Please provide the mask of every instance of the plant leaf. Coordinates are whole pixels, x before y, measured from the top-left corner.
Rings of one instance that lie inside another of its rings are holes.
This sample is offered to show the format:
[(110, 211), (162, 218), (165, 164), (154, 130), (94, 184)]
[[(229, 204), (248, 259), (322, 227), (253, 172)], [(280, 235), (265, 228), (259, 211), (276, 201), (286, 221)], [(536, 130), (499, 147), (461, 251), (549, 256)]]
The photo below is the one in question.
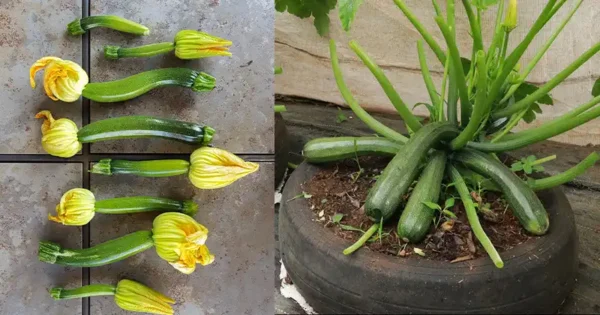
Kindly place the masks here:
[(593, 86), (592, 92), (592, 96), (595, 97), (600, 96), (600, 78), (598, 78), (595, 82)]
[(314, 19), (314, 24), (317, 29), (317, 31), (321, 36), (325, 36), (328, 33), (330, 21), (328, 15), (331, 10), (335, 8), (337, 0), (301, 0), (303, 1), (295, 0), (275, 0), (275, 7), (277, 11), (282, 12), (288, 11), (287, 12), (301, 18), (307, 18), (313, 15)]
[(521, 162), (516, 162), (511, 165), (511, 170), (514, 172), (523, 170), (523, 163)]
[(331, 219), (332, 223), (336, 224), (340, 222), (341, 222), (342, 218), (343, 220), (344, 215), (339, 213), (337, 213), (331, 217), (333, 218)]
[(339, 108), (338, 109), (338, 113), (336, 119), (336, 121), (338, 124), (348, 120), (348, 119), (345, 115), (343, 111)]
[(442, 208), (438, 204), (428, 201), (423, 201), (422, 203), (429, 208), (433, 210), (440, 210), (441, 212)]
[(351, 231), (356, 231), (364, 233), (366, 232), (358, 228), (352, 227), (354, 226), (340, 224), (339, 226), (344, 230)]
[(533, 170), (532, 165), (528, 163), (527, 163), (523, 165), (523, 171), (527, 174), (531, 174)]
[(461, 61), (463, 69), (465, 75), (469, 75), (468, 74), (471, 68), (471, 60), (467, 59), (468, 58), (461, 57)]
[(339, 0), (339, 12), (341, 23), (342, 21), (342, 26), (345, 31), (349, 31), (354, 20), (359, 7), (362, 3), (362, 0)]
[(450, 199), (446, 199), (444, 208), (449, 209), (447, 208), (452, 208), (455, 204), (455, 199), (453, 198), (448, 198)]

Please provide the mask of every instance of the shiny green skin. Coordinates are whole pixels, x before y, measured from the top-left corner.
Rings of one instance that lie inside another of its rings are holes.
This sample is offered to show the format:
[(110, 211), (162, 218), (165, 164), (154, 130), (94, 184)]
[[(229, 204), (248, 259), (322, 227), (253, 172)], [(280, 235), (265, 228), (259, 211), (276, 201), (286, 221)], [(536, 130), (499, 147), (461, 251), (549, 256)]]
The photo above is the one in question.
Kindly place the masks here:
[(190, 144), (203, 145), (210, 143), (214, 131), (211, 127), (203, 126), (199, 124), (167, 119), (156, 118), (148, 116), (123, 116), (96, 121), (85, 126), (78, 131), (78, 138), (81, 143), (91, 143), (100, 141), (133, 138), (143, 138), (154, 137), (170, 139)]
[(68, 24), (67, 29), (71, 35), (80, 35), (86, 33), (87, 30), (98, 27), (104, 27), (127, 33), (138, 35), (148, 35), (150, 31), (148, 28), (143, 25), (121, 17), (112, 15), (101, 15), (97, 16), (90, 16), (78, 19), (75, 20)]
[(78, 267), (95, 267), (109, 264), (123, 260), (150, 248), (154, 246), (151, 231), (138, 231), (97, 245), (89, 248), (79, 249), (64, 249), (58, 244), (51, 242), (44, 241), (40, 242), (38, 257), (40, 261), (55, 264)]
[(404, 145), (381, 137), (331, 137), (329, 138), (320, 138), (312, 140), (305, 144), (303, 151), (303, 155), (308, 162), (317, 164), (341, 160), (358, 156), (372, 155), (387, 156), (395, 156)]
[(416, 132), (386, 167), (371, 190), (367, 198), (364, 206), (366, 214), (373, 220), (378, 222), (382, 219), (387, 220), (394, 214), (402, 201), (402, 197), (407, 191), (419, 173), (419, 167), (422, 161), (430, 149), (438, 145), (443, 141), (447, 141), (456, 137), (459, 133), (458, 127), (450, 122), (435, 122), (424, 126)]
[(82, 92), (84, 97), (97, 102), (119, 102), (129, 100), (139, 96), (157, 87), (170, 86), (179, 86), (191, 88), (195, 91), (208, 91), (214, 89), (215, 79), (207, 74), (186, 68), (162, 68), (139, 73), (125, 78), (113, 81), (88, 83)]
[(440, 192), (446, 164), (446, 153), (438, 150), (429, 160), (426, 166), (422, 172), (414, 189), (413, 189), (406, 205), (399, 220), (397, 228), (398, 235), (406, 242), (417, 243), (423, 240), (430, 229), (436, 210), (430, 208), (423, 203), (426, 202), (438, 203)]
[(543, 205), (533, 190), (506, 166), (489, 155), (475, 150), (466, 149), (455, 153), (452, 157), (452, 160), (481, 175), (492, 180), (500, 189), (512, 209), (514, 214), (526, 230), (535, 235), (543, 235), (549, 230), (549, 217)]
[(135, 175), (145, 177), (167, 177), (188, 174), (190, 162), (183, 160), (158, 160), (136, 161), (122, 160), (102, 159), (92, 167), (91, 173), (104, 175), (125, 174)]
[(156, 197), (137, 196), (135, 197), (127, 197), (115, 198), (103, 200), (99, 200), (95, 202), (95, 212), (107, 214), (127, 214), (154, 211), (161, 212), (180, 212), (192, 216), (196, 213), (198, 205), (191, 201), (182, 201)]

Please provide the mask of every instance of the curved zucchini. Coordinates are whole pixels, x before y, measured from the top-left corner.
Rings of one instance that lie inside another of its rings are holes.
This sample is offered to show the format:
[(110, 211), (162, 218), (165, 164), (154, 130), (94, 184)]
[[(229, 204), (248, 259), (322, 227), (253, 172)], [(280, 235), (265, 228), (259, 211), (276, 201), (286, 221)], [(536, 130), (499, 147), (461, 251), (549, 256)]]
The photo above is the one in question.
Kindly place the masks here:
[(549, 225), (549, 220), (547, 212), (537, 196), (531, 188), (507, 167), (487, 154), (474, 150), (466, 149), (453, 154), (452, 159), (457, 162), (462, 164), (467, 168), (491, 179), (495, 182), (502, 192), (512, 209), (514, 214), (526, 230), (535, 235), (543, 235), (548, 231)]
[(124, 116), (122, 117), (111, 118), (94, 122), (83, 127), (77, 133), (79, 141), (83, 143), (90, 143), (99, 141), (132, 138), (157, 137), (171, 139), (191, 144), (207, 145), (212, 139), (215, 130), (210, 127), (197, 124), (174, 120), (157, 118), (146, 116)]
[(410, 196), (398, 223), (397, 230), (398, 234), (405, 242), (418, 243), (423, 239), (429, 230), (436, 210), (431, 209), (423, 203), (428, 202), (437, 203), (440, 195), (441, 186), (446, 164), (446, 153), (438, 150), (431, 158), (428, 162)]
[(313, 163), (321, 163), (337, 161), (358, 156), (370, 155), (393, 156), (403, 147), (403, 145), (382, 137), (331, 137), (327, 138), (320, 138), (312, 140), (306, 143), (303, 149), (303, 155), (308, 162)]
[(214, 90), (216, 79), (207, 73), (201, 72), (186, 68), (165, 68), (147, 71), (122, 79), (113, 81), (88, 83), (82, 91), (84, 97), (97, 102), (119, 102), (132, 99), (141, 95), (157, 87), (170, 86), (180, 86), (190, 88), (196, 92)]
[(458, 135), (459, 131), (455, 124), (448, 122), (436, 122), (427, 125), (418, 130), (386, 167), (371, 190), (367, 198), (365, 205), (365, 212), (373, 221), (386, 220), (392, 216), (400, 204), (402, 197), (406, 192), (418, 174), (419, 170), (419, 165), (429, 150), (443, 141), (451, 140)]
[(68, 24), (67, 29), (71, 35), (80, 35), (85, 33), (92, 28), (100, 27), (104, 27), (127, 33), (139, 35), (149, 35), (150, 31), (146, 26), (118, 16), (110, 15), (102, 15), (98, 16), (90, 16), (77, 19)]

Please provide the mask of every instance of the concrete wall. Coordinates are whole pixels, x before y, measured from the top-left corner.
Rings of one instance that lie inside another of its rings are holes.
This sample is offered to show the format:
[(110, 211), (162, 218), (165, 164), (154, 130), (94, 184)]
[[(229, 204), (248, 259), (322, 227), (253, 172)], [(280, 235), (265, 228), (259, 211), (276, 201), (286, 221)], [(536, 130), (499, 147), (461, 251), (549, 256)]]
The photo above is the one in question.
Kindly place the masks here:
[[(382, 67), (408, 105), (429, 100), (421, 77), (415, 43), (421, 37), (391, 0), (368, 0), (360, 8), (353, 28), (348, 35), (342, 29), (336, 12), (332, 12), (330, 38), (336, 39), (342, 68), (348, 85), (361, 104), (369, 110), (389, 112), (394, 110), (390, 102), (368, 70), (347, 46), (349, 39), (355, 39)], [(276, 15), (276, 64), (284, 67), (284, 74), (276, 76), (276, 93), (287, 95), (311, 98), (343, 105), (331, 71), (327, 38), (318, 37), (311, 19), (300, 19), (286, 13)], [(600, 29), (596, 26), (600, 18), (600, 0), (587, 0), (527, 80), (536, 84), (543, 84), (564, 68), (600, 39)], [(556, 103), (553, 107), (546, 106), (540, 119), (532, 125), (551, 119), (589, 100), (593, 81), (600, 76), (600, 55), (594, 57), (551, 93)], [(523, 38), (547, 1), (543, 0), (528, 0), (519, 2), (519, 26), (511, 35), (511, 43), (513, 47)], [(600, 128), (597, 123), (591, 122), (586, 125), (559, 136), (553, 140), (583, 145), (600, 143)], [(406, 0), (407, 4), (433, 34), (440, 44), (443, 39), (433, 19), (434, 12), (430, 1), (416, 0)], [(569, 1), (536, 39), (522, 60), (523, 67), (535, 55), (536, 49), (542, 45), (567, 14), (574, 1)], [(466, 56), (470, 55), (471, 45), (468, 22), (462, 6), (458, 5), (457, 36), (462, 54)], [(496, 10), (490, 10), (483, 15), (483, 31), (487, 44), (491, 40)], [(431, 52), (428, 59), (436, 81), (440, 82), (443, 70)], [(425, 114), (425, 109), (421, 108), (418, 113)], [(525, 123), (518, 128), (528, 128)]]

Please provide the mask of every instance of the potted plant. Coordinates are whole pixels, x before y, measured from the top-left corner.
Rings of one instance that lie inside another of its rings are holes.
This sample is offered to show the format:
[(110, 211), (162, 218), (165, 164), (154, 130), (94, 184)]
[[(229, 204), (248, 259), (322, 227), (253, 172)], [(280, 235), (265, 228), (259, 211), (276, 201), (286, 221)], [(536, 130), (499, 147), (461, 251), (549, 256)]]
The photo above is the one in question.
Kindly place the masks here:
[[(456, 42), (455, 25), (455, 0), (448, 0), (445, 13), (434, 0), (435, 20), (444, 37), (446, 50), (434, 39), (402, 0), (393, 1), (416, 28), (445, 70), (441, 90), (437, 90), (430, 75), (423, 42), (416, 43), (423, 77), (431, 102), (427, 106), (430, 114), (425, 124), (414, 116), (382, 71), (354, 40), (349, 46), (372, 72), (407, 126), (410, 135), (404, 135), (380, 123), (360, 107), (345, 84), (337, 57), (335, 41), (330, 42), (331, 61), (337, 85), (347, 104), (379, 137), (347, 137), (314, 139), (305, 145), (303, 153), (306, 161), (297, 168), (285, 186), (279, 218), (281, 256), (291, 279), (314, 309), (323, 313), (555, 313), (572, 288), (577, 264), (577, 239), (572, 211), (568, 201), (558, 186), (581, 174), (600, 158), (595, 152), (571, 169), (550, 177), (532, 174), (543, 169), (540, 164), (556, 157), (541, 158), (528, 157), (510, 164), (511, 158), (504, 153), (554, 137), (600, 116), (600, 80), (596, 81), (590, 101), (555, 119), (528, 130), (510, 133), (520, 120), (533, 121), (544, 105), (552, 105), (551, 91), (600, 50), (599, 42), (544, 85), (536, 86), (525, 82), (528, 76), (581, 5), (579, 0), (530, 62), (522, 70), (517, 64), (538, 33), (561, 10), (566, 0), (549, 0), (523, 40), (510, 52), (507, 47), (511, 31), (517, 26), (517, 0), (510, 0), (505, 11), (504, 1), (461, 1), (472, 29), (473, 49), (469, 58), (461, 58)], [(485, 47), (481, 32), (481, 12), (493, 5), (498, 5), (495, 32), (489, 47)], [(357, 251), (366, 244), (370, 250)]]

